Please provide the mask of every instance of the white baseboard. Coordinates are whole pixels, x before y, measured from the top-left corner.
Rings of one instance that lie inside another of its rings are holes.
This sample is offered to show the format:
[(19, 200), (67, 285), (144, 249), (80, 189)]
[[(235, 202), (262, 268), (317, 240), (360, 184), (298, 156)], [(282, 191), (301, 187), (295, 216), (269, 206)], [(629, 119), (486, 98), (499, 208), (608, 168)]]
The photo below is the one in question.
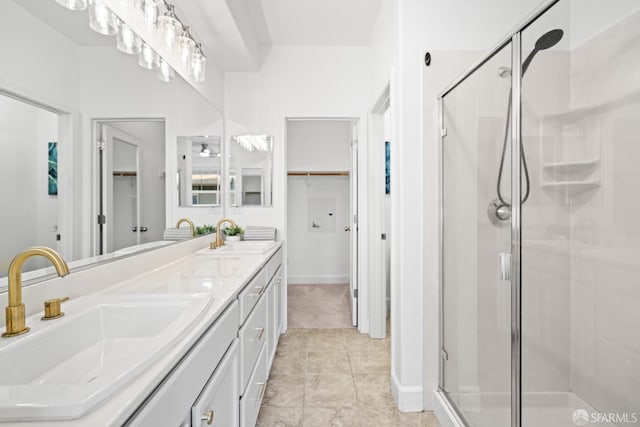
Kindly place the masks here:
[(420, 386), (402, 386), (399, 381), (394, 372), (391, 373), (391, 389), (394, 400), (399, 410), (403, 412), (418, 412), (423, 411), (423, 388)]
[(304, 275), (288, 275), (287, 278), (287, 283), (291, 285), (302, 284), (300, 285), (317, 284), (349, 284), (349, 276), (337, 275), (326, 275), (322, 276)]

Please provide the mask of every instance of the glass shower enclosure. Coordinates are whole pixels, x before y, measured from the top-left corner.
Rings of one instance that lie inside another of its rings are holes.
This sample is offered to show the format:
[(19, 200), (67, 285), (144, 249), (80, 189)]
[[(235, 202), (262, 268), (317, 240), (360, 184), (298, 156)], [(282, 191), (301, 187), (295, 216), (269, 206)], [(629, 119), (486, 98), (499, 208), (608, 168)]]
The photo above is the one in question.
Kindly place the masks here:
[(640, 2), (619, 0), (558, 0), (545, 2), (513, 32), (439, 95), (441, 136), (441, 349), (439, 390), (462, 425), (500, 427), (640, 426)]

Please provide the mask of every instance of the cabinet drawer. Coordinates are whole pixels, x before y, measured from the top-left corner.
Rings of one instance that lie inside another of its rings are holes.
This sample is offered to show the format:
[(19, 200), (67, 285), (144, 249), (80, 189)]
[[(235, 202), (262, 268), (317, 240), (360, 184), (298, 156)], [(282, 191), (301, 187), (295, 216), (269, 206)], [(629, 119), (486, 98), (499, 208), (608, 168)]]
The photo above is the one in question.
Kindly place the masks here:
[(267, 338), (267, 310), (266, 298), (262, 297), (253, 311), (239, 332), (240, 346), (240, 376), (241, 380), (240, 385), (241, 395), (246, 388), (251, 373), (262, 348)]
[(219, 365), (192, 408), (192, 413), (191, 426), (194, 427), (211, 425), (225, 427), (239, 427), (239, 390), (238, 386), (239, 366), (238, 367), (239, 347), (238, 340), (236, 339)]
[(238, 297), (240, 305), (240, 324), (244, 323), (252, 309), (260, 297), (265, 292), (267, 282), (265, 270), (261, 269), (260, 271), (248, 284), (240, 293)]
[(266, 275), (267, 283), (273, 277), (282, 262), (282, 248), (279, 248), (277, 252), (272, 256), (263, 269), (266, 271), (267, 277)]
[(141, 426), (179, 425), (185, 414), (187, 414), (231, 343), (235, 340), (238, 326), (238, 305), (235, 301), (225, 311), (179, 364), (146, 401), (143, 406), (129, 421), (126, 425)]
[(267, 385), (267, 356), (266, 347), (264, 347), (260, 354), (259, 360), (253, 373), (250, 379), (249, 385), (244, 395), (240, 400), (240, 422), (241, 427), (254, 427), (260, 410), (261, 404)]

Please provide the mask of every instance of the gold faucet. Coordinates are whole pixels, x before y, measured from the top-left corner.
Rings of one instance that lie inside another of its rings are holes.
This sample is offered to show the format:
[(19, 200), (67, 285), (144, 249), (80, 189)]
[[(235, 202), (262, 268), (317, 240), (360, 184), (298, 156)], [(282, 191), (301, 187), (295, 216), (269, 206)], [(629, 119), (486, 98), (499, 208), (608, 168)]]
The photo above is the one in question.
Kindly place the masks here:
[(50, 248), (46, 247), (31, 247), (16, 255), (11, 262), (8, 273), (8, 305), (6, 308), (6, 331), (2, 333), (2, 337), (10, 337), (26, 333), (31, 329), (25, 326), (25, 306), (22, 300), (22, 292), (21, 271), (24, 263), (33, 256), (42, 256), (48, 259), (52, 263), (56, 270), (57, 274), (61, 277), (69, 274), (68, 265), (57, 252)]
[(220, 247), (224, 245), (224, 241), (222, 240), (221, 233), (221, 225), (226, 222), (230, 223), (233, 227), (237, 227), (237, 225), (232, 219), (228, 218), (223, 218), (218, 221), (218, 222), (216, 226), (216, 240), (210, 245), (211, 249), (214, 249)]
[(179, 228), (180, 226), (183, 222), (187, 222), (189, 224), (191, 235), (191, 237), (193, 237), (195, 232), (195, 228), (193, 222), (188, 218), (181, 218), (176, 224), (176, 228)]

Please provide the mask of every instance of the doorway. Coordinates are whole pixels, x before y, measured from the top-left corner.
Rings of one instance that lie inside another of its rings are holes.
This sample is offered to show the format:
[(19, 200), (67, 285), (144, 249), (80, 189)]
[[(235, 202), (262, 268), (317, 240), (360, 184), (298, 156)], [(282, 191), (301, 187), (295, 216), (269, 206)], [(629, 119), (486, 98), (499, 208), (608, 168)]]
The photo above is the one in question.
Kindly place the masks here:
[(287, 119), (286, 125), (287, 145), (287, 192), (288, 298), (288, 327), (293, 328), (340, 328), (357, 326), (358, 314), (358, 247), (357, 212), (358, 208), (357, 155), (357, 119)]
[(127, 120), (115, 119), (94, 119), (94, 130), (97, 142), (96, 159), (96, 210), (95, 255), (101, 255), (162, 239), (165, 225), (165, 181), (164, 176), (165, 120), (153, 119)]

